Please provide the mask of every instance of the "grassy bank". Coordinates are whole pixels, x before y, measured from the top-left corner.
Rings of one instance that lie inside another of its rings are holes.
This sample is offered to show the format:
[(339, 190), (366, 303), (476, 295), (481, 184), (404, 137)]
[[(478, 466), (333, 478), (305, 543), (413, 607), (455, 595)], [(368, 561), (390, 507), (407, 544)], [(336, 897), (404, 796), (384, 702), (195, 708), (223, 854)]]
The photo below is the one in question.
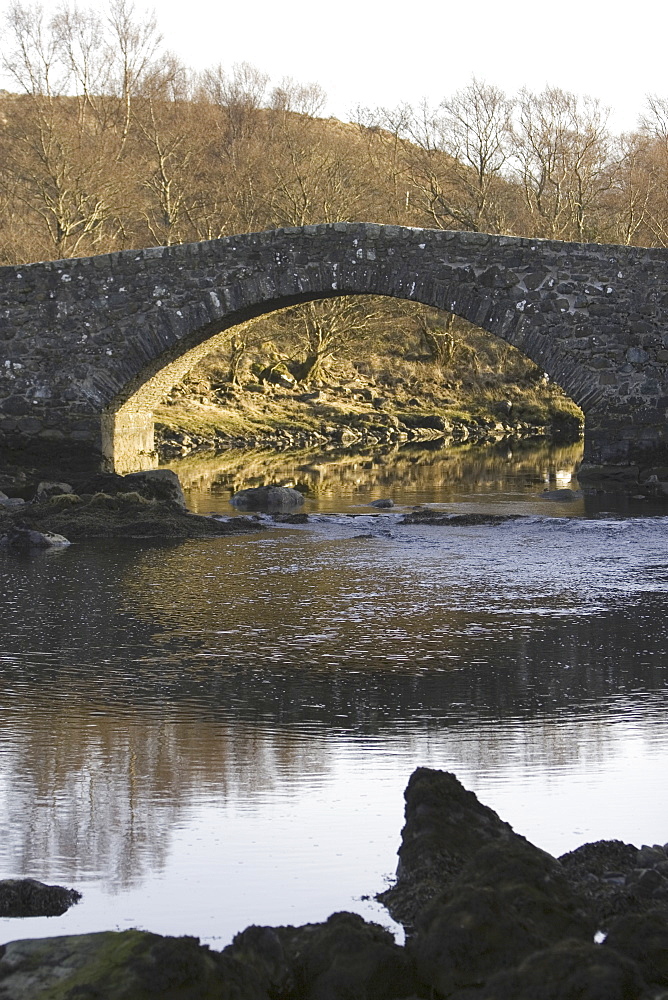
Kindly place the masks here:
[(163, 460), (177, 459), (194, 451), (235, 447), (259, 447), (294, 448), (333, 443), (350, 446), (424, 441), (440, 438), (455, 442), (500, 440), (505, 437), (549, 437), (574, 441), (582, 433), (582, 412), (555, 386), (533, 377), (515, 381), (508, 374), (487, 372), (482, 376), (447, 381), (438, 366), (373, 358), (363, 364), (340, 366), (336, 374), (309, 384), (289, 387), (268, 381), (222, 382), (201, 371), (179, 386), (155, 412), (159, 453)]

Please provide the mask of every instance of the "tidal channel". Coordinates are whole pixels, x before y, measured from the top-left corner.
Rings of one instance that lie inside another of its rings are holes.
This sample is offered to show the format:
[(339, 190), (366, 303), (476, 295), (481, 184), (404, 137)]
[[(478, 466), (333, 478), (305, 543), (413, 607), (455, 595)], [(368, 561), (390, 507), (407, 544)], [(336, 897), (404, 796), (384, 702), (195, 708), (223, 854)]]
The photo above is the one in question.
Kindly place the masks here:
[[(451, 451), (405, 449), (385, 455), (231, 455), (177, 465), (192, 510), (230, 516), (233, 490), (274, 480), (306, 490), (306, 525), (274, 525), (256, 534), (171, 543), (91, 542), (24, 558), (0, 556), (0, 872), (3, 877), (29, 876), (78, 888), (84, 899), (61, 918), (0, 920), (0, 940), (137, 927), (167, 934), (194, 934), (219, 949), (248, 924), (303, 924), (347, 908), (391, 926), (387, 913), (370, 898), (392, 878), (403, 817), (402, 789), (418, 764), (451, 770), (517, 830), (556, 856), (592, 839), (617, 838), (640, 845), (668, 841), (668, 808), (664, 794), (668, 749), (666, 630), (668, 626), (668, 517), (648, 501), (620, 501), (612, 496), (544, 499), (541, 491), (579, 487), (573, 476), (579, 448), (526, 447), (513, 453), (505, 447)], [(447, 512), (519, 513), (526, 516), (499, 524), (455, 527), (400, 524), (403, 512), (424, 502)], [(388, 496), (397, 506), (380, 511), (367, 505)]]

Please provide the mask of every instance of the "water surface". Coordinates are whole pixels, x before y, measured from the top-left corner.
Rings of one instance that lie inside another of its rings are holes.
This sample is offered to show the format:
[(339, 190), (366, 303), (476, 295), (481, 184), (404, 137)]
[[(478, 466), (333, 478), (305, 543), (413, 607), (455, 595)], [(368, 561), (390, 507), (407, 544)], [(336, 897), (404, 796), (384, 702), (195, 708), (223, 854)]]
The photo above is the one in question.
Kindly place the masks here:
[[(0, 651), (0, 871), (6, 876), (28, 875), (75, 886), (85, 894), (81, 904), (59, 919), (0, 920), (2, 939), (136, 926), (165, 933), (194, 933), (219, 948), (248, 923), (302, 923), (348, 908), (390, 924), (383, 910), (361, 897), (381, 890), (394, 870), (403, 812), (402, 791), (413, 768), (423, 764), (452, 770), (517, 829), (555, 855), (598, 837), (618, 837), (638, 844), (668, 841), (668, 810), (662, 796), (668, 753), (666, 713), (667, 518), (647, 505), (601, 497), (561, 503), (540, 498), (542, 489), (572, 486), (577, 450), (540, 448), (512, 454), (507, 448), (450, 453), (405, 451), (393, 456), (236, 456), (182, 464), (192, 509), (229, 514), (232, 490), (265, 481), (295, 482), (308, 491), (309, 524), (242, 536), (159, 545), (135, 542), (78, 544), (67, 550), (0, 562), (3, 596)], [(495, 510), (527, 515), (497, 526), (444, 528), (400, 525), (402, 507), (378, 514), (367, 503), (388, 494), (399, 504), (428, 503), (447, 511)]]

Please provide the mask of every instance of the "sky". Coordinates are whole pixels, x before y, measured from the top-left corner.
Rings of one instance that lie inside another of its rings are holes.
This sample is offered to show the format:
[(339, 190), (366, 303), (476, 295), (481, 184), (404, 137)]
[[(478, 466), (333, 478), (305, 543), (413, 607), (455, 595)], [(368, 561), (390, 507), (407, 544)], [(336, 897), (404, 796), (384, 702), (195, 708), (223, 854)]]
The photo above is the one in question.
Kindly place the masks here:
[[(668, 76), (665, 71), (665, 42), (668, 26), (668, 4), (654, 0), (640, 0), (633, 6), (613, 0), (568, 0), (515, 4), (493, 0), (477, 0), (468, 4), (458, 0), (413, 0), (399, 4), (384, 0), (336, 0), (333, 4), (311, 0), (133, 0), (137, 14), (155, 11), (166, 47), (195, 69), (247, 61), (269, 75), (275, 84), (288, 75), (300, 83), (318, 82), (329, 96), (325, 113), (346, 119), (359, 107), (393, 106), (405, 101), (416, 104), (425, 97), (431, 105), (468, 84), (473, 75), (512, 94), (522, 87), (541, 91), (547, 84), (598, 98), (611, 109), (610, 124), (616, 132), (633, 129), (649, 92), (668, 97)], [(79, 6), (105, 10), (104, 0), (79, 0)], [(0, 18), (9, 10), (12, 0), (0, 0)], [(45, 11), (58, 6), (54, 0), (42, 0)]]

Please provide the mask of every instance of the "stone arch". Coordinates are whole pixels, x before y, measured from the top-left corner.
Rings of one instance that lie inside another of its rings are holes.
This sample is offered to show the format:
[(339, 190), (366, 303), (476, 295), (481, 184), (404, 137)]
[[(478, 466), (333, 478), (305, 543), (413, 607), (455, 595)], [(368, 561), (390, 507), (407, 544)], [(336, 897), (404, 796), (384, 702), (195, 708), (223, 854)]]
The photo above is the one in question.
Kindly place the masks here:
[(668, 369), (668, 251), (578, 244), (357, 223), (336, 223), (237, 236), (202, 243), (124, 252), (97, 257), (0, 269), (0, 330), (8, 355), (0, 375), (0, 439), (57, 440), (100, 448), (100, 421), (140, 412), (151, 400), (150, 380), (162, 372), (163, 384), (239, 321), (295, 303), (338, 295), (384, 295), (411, 300), (453, 312), (517, 348), (550, 375), (586, 413), (585, 452), (588, 462), (668, 464)]
[[(205, 356), (226, 340), (232, 330), (242, 322), (298, 304), (344, 296), (383, 296), (403, 299), (453, 313), (517, 348), (564, 388), (575, 401), (587, 403), (597, 388), (578, 368), (569, 363), (568, 355), (536, 331), (517, 308), (509, 310), (502, 298), (500, 307), (491, 301), (484, 284), (477, 284), (475, 271), (467, 271), (466, 279), (453, 288), (409, 271), (410, 281), (399, 282), (395, 273), (382, 267), (364, 268), (342, 278), (338, 264), (325, 261), (311, 271), (307, 280), (301, 279), (299, 292), (290, 288), (282, 297), (274, 291), (285, 279), (281, 272), (265, 275), (266, 281), (259, 284), (254, 277), (220, 288), (211, 289), (207, 294), (220, 302), (223, 295), (236, 305), (217, 322), (210, 320), (187, 331), (173, 344), (149, 360), (129, 382), (122, 386), (103, 412), (103, 449), (108, 461), (122, 467), (126, 464), (119, 450), (119, 440), (126, 440), (131, 465), (138, 449), (149, 454), (153, 448), (153, 409), (172, 387)], [(201, 298), (188, 306), (196, 325), (207, 309), (207, 303)], [(498, 280), (499, 270), (493, 266), (483, 276)], [(168, 330), (173, 325), (173, 314), (160, 317)], [(157, 344), (164, 338), (158, 329)], [(113, 387), (107, 381), (107, 392)]]

